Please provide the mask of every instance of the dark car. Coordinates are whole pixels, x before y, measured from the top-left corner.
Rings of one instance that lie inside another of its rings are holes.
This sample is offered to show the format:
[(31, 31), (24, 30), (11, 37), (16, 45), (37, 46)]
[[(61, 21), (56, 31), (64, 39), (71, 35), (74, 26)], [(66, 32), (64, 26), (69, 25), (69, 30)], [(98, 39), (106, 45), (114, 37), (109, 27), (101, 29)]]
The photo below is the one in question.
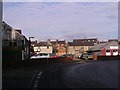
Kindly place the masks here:
[(80, 58), (83, 59), (88, 60), (89, 59), (93, 59), (93, 54), (91, 53), (85, 53), (83, 54), (82, 54)]
[(59, 57), (66, 57), (71, 58), (72, 56), (72, 54), (65, 54)]

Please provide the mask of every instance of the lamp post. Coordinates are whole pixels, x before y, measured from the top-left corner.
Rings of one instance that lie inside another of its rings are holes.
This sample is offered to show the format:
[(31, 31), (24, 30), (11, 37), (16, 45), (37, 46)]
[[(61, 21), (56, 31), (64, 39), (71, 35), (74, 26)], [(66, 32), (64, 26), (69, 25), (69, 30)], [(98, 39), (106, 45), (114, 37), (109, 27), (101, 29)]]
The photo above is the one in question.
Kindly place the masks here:
[(29, 58), (30, 60), (30, 56), (31, 46), (31, 40), (30, 39), (35, 37), (29, 37)]

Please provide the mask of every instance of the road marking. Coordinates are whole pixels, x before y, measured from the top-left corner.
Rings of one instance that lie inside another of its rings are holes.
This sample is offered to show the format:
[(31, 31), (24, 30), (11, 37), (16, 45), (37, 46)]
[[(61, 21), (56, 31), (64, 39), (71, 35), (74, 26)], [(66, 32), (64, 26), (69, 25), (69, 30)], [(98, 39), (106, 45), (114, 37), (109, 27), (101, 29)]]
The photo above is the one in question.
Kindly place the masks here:
[(35, 84), (39, 82), (37, 79), (35, 82)]
[(42, 72), (39, 72), (39, 74), (42, 74)]
[(39, 86), (35, 85), (32, 87), (36, 88)]
[(38, 76), (41, 76), (41, 74), (38, 74)]
[(37, 79), (41, 78), (39, 77), (38, 75)]
[(39, 72), (36, 78), (33, 88), (37, 88), (38, 86), (39, 79), (41, 78), (42, 72)]
[(34, 86), (38, 86), (38, 84), (34, 84)]
[(28, 85), (27, 90), (29, 88), (32, 83), (33, 79), (34, 79), (37, 72), (35, 70), (35, 72), (29, 84)]

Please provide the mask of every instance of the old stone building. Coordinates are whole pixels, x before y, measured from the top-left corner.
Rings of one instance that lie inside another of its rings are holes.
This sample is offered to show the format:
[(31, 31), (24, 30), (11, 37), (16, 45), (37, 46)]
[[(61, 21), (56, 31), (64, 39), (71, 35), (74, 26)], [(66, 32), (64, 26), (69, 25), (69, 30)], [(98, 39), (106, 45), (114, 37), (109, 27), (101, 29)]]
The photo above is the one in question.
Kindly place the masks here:
[(97, 38), (93, 39), (74, 39), (73, 42), (68, 42), (67, 49), (67, 54), (75, 54), (76, 58), (77, 57), (81, 54), (84, 53), (91, 48), (96, 44), (99, 43), (98, 39)]
[(48, 40), (48, 42), (47, 40), (48, 44), (52, 45), (53, 49), (53, 53), (58, 54), (56, 55), (60, 56), (67, 53), (67, 44), (65, 40), (53, 40), (55, 41)]

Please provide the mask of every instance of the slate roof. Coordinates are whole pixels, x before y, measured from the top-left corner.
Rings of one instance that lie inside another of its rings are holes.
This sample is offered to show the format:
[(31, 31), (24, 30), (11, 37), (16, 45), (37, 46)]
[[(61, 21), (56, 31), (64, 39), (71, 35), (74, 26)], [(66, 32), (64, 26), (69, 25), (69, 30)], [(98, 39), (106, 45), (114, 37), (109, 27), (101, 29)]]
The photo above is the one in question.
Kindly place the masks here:
[(84, 41), (87, 42), (94, 42), (94, 43), (98, 41), (98, 39), (96, 38), (92, 38), (94, 39), (74, 39), (73, 42), (79, 42), (79, 43)]
[(40, 42), (35, 45), (36, 46), (52, 46), (46, 42)]
[(37, 41), (31, 41), (31, 44), (37, 44)]
[(68, 42), (68, 45), (71, 46), (94, 46), (94, 44), (98, 42), (97, 38), (93, 38), (95, 39), (73, 39), (73, 42)]
[(97, 44), (88, 51), (93, 51), (105, 49), (110, 49), (110, 46), (118, 46), (118, 42), (114, 41), (112, 41), (110, 42)]
[(52, 44), (56, 44), (56, 41), (51, 41)]
[(57, 43), (61, 44), (65, 44), (65, 41), (57, 41)]
[(65, 44), (65, 41), (51, 41), (52, 44), (56, 44), (57, 43), (61, 44)]
[(94, 42), (81, 42), (77, 41), (79, 42), (68, 42), (68, 45), (71, 46), (94, 46)]

